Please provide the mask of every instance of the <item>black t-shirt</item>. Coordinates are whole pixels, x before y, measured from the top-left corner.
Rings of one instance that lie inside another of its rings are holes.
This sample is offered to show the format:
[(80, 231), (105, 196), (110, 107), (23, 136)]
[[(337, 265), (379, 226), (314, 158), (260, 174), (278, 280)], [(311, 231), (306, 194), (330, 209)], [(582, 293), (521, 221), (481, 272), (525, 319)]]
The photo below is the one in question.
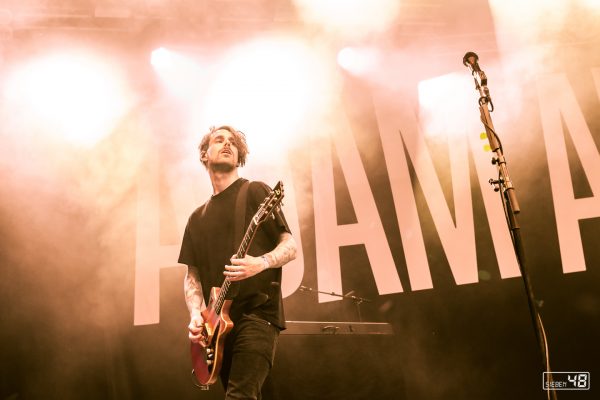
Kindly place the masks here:
[[(211, 287), (221, 287), (224, 280), (224, 266), (231, 264), (230, 259), (237, 251), (239, 244), (234, 244), (235, 216), (236, 201), (239, 190), (246, 179), (240, 178), (223, 191), (213, 196), (203, 205), (195, 210), (189, 218), (185, 231), (178, 262), (198, 268), (204, 299), (208, 303)], [(233, 300), (230, 315), (234, 324), (243, 313), (252, 313), (272, 323), (282, 329), (285, 328), (281, 290), (281, 268), (272, 268), (239, 282), (239, 291)], [(247, 253), (253, 256), (260, 256), (274, 249), (278, 243), (281, 232), (291, 232), (282, 213), (276, 210), (274, 218), (267, 218), (259, 227)], [(251, 182), (248, 186), (244, 229), (246, 228), (262, 202), (270, 192), (269, 186), (261, 182)], [(234, 292), (233, 285), (229, 292)]]

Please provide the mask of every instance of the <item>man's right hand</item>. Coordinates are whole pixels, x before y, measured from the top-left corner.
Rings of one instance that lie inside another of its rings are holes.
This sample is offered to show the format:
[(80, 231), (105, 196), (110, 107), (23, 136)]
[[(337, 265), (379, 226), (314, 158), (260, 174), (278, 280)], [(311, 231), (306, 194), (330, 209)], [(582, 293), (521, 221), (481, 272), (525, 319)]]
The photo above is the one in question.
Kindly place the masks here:
[(191, 317), (190, 323), (188, 326), (189, 334), (189, 338), (192, 342), (197, 343), (205, 347), (206, 345), (203, 334), (204, 334), (204, 321), (201, 315), (195, 315)]

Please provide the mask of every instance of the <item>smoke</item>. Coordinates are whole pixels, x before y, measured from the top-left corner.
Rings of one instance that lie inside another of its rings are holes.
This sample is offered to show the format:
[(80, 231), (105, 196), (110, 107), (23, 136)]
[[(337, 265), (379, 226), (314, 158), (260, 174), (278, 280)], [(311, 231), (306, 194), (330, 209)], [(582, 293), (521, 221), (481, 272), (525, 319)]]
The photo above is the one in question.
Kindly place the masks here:
[[(600, 37), (600, 24), (598, 20), (600, 7), (584, 0), (566, 1), (536, 1), (523, 5), (513, 1), (494, 1), (490, 2), (499, 50), (502, 56), (502, 65), (506, 75), (518, 84), (523, 85), (534, 80), (542, 74), (560, 71), (585, 64), (589, 59), (595, 58), (595, 52), (587, 52)], [(582, 57), (573, 57), (582, 49)]]
[(387, 30), (395, 21), (402, 8), (399, 2), (391, 0), (373, 0), (369, 2), (349, 0), (340, 1), (336, 0), (292, 0), (304, 23), (318, 25), (324, 31), (331, 35), (339, 35), (340, 37), (357, 39)]
[[(131, 303), (132, 261), (133, 241), (131, 230), (134, 223), (136, 177), (145, 154), (138, 109), (132, 108), (111, 131), (93, 147), (83, 147), (76, 141), (65, 140), (60, 131), (41, 124), (41, 119), (24, 104), (16, 104), (6, 91), (9, 75), (4, 74), (2, 87), (0, 167), (1, 192), (0, 213), (2, 267), (2, 303), (10, 306), (4, 314), (7, 320), (5, 335), (11, 338), (2, 348), (13, 379), (14, 391), (35, 396), (41, 391), (48, 391), (48, 398), (79, 392), (81, 385), (91, 384), (98, 373), (106, 368), (107, 358), (104, 352), (107, 347), (119, 347), (118, 331), (125, 321), (130, 324), (130, 315), (122, 312), (123, 304)], [(2, 69), (12, 68), (13, 59), (6, 57)], [(54, 106), (60, 94), (60, 88), (56, 88)], [(86, 127), (82, 125), (80, 135), (85, 135)], [(26, 51), (26, 44), (19, 51)]]

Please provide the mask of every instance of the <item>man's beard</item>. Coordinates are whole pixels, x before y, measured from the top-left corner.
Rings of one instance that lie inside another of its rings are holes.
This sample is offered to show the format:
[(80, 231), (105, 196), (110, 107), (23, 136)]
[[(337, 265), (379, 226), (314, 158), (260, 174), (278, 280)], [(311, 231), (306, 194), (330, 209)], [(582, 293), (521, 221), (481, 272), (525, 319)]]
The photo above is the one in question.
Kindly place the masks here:
[(235, 169), (235, 165), (231, 163), (225, 162), (215, 162), (217, 163), (212, 163), (211, 162), (210, 167), (213, 172), (227, 173), (232, 171)]

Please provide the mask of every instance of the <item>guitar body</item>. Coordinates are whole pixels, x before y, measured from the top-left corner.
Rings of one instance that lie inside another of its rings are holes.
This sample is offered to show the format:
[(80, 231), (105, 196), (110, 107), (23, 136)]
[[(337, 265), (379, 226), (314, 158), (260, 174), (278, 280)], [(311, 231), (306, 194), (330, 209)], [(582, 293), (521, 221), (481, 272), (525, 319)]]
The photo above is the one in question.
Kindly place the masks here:
[(214, 309), (214, 305), (219, 295), (220, 288), (212, 287), (210, 296), (209, 303), (206, 309), (202, 311), (202, 316), (204, 320), (204, 342), (206, 346), (196, 343), (191, 342), (191, 353), (193, 369), (193, 373), (200, 384), (206, 385), (210, 385), (216, 382), (222, 364), (225, 339), (228, 333), (230, 332), (234, 325), (229, 316), (229, 312), (231, 305), (231, 300), (224, 300), (220, 314)]

